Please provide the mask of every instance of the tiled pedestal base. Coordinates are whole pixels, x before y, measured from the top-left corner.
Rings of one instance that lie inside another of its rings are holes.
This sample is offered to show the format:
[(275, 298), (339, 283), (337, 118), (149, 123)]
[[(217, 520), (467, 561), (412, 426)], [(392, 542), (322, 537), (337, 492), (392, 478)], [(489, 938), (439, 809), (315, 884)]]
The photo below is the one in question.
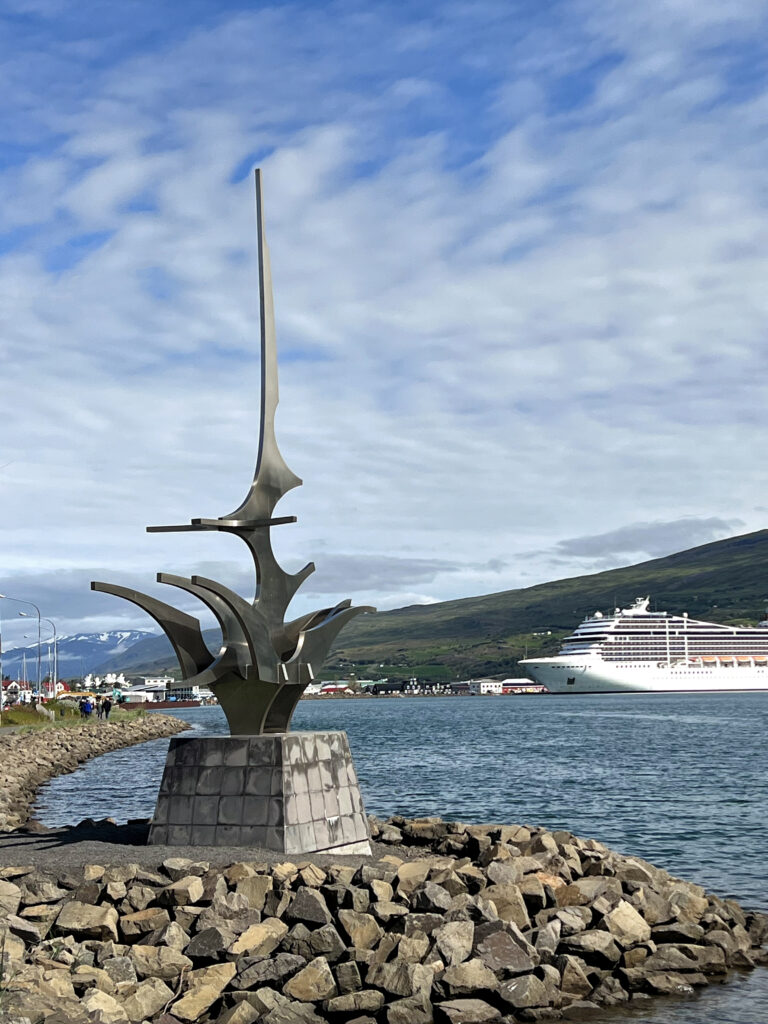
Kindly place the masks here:
[(341, 853), (370, 853), (368, 824), (345, 732), (298, 732), (255, 736), (182, 736), (172, 737), (149, 838), (149, 844), (196, 846), (254, 846), (291, 854), (327, 851)]

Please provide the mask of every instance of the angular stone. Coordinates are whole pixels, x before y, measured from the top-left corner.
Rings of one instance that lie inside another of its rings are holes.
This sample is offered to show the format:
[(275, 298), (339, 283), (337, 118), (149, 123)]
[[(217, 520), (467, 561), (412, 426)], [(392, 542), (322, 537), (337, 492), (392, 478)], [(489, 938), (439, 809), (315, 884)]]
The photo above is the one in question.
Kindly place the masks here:
[(336, 983), (327, 960), (323, 957), (318, 957), (301, 970), (283, 986), (283, 993), (290, 998), (303, 1002), (313, 1002), (330, 999), (337, 995)]
[(411, 906), (415, 911), (424, 912), (439, 912), (448, 910), (451, 906), (452, 897), (443, 887), (428, 881), (416, 887), (411, 894)]
[(4, 916), (16, 914), (21, 902), (22, 890), (12, 882), (5, 880), (0, 880), (0, 915)]
[(139, 978), (154, 977), (166, 980), (176, 980), (182, 972), (191, 970), (193, 966), (192, 960), (185, 955), (167, 946), (153, 946), (136, 944), (130, 948), (129, 957)]
[(337, 964), (334, 970), (338, 990), (340, 994), (345, 994), (359, 990), (362, 986), (360, 972), (357, 964), (352, 961)]
[(554, 964), (560, 973), (561, 977), (561, 987), (564, 992), (580, 997), (586, 997), (592, 991), (593, 985), (586, 975), (584, 961), (573, 955), (564, 954), (555, 958)]
[(131, 959), (127, 956), (115, 956), (105, 960), (102, 965), (103, 969), (115, 984), (122, 982), (135, 983), (137, 980), (137, 974)]
[(323, 1005), (324, 1011), (331, 1014), (370, 1013), (376, 1013), (384, 1004), (384, 996), (381, 992), (371, 989), (367, 989), (341, 995), (328, 999)]
[(179, 858), (167, 858), (162, 865), (162, 869), (171, 880), (173, 882), (177, 881), (191, 875), (196, 875), (200, 876), (204, 874), (208, 871), (210, 865), (207, 863), (197, 863), (188, 858)]
[(316, 956), (324, 956), (330, 963), (334, 963), (344, 954), (346, 947), (334, 924), (327, 924), (309, 934), (308, 943), (313, 956), (306, 959), (311, 959)]
[(485, 965), (482, 960), (476, 958), (447, 969), (443, 975), (442, 982), (452, 997), (468, 996), (481, 992), (494, 992), (498, 987), (498, 980), (494, 972)]
[(277, 1006), (260, 1020), (260, 1024), (328, 1024), (325, 1020), (317, 1015), (313, 1007), (309, 1003), (290, 1002)]
[[(400, 940), (397, 950), (397, 958), (402, 961), (412, 963), (423, 962), (429, 951), (430, 945), (430, 940), (426, 935), (420, 932), (415, 932), (412, 936), (404, 935)], [(459, 922), (465, 924), (465, 922)]]
[(368, 884), (375, 901), (391, 902), (393, 900), (394, 892), (392, 885), (388, 882), (381, 879), (374, 879)]
[(159, 978), (150, 978), (136, 986), (132, 992), (123, 1001), (123, 1008), (132, 1024), (149, 1019), (173, 999), (175, 993)]
[(191, 989), (179, 1000), (173, 1006), (173, 1017), (183, 1021), (197, 1021), (213, 1004), (221, 996), (221, 990), (213, 985), (199, 985)]
[(157, 907), (151, 907), (144, 910), (121, 916), (118, 921), (119, 930), (124, 937), (130, 941), (170, 924), (170, 918), (167, 910)]
[(500, 985), (497, 991), (498, 997), (505, 1003), (517, 1010), (535, 1007), (542, 1007), (547, 1005), (547, 992), (544, 983), (534, 975), (522, 975)]
[(210, 927), (197, 932), (184, 948), (186, 956), (198, 959), (220, 960), (235, 940), (236, 936), (233, 932), (220, 927)]
[(429, 997), (426, 993), (422, 992), (415, 996), (394, 1001), (387, 1008), (386, 1024), (433, 1024), (433, 1008)]
[(230, 983), (237, 973), (237, 966), (232, 962), (212, 965), (194, 970), (187, 975), (186, 981), (189, 989), (203, 986), (216, 988), (220, 993)]
[(704, 928), (697, 924), (687, 921), (677, 921), (669, 924), (659, 925), (652, 927), (651, 937), (657, 944), (680, 943), (696, 943), (701, 942), (705, 934)]
[(444, 1001), (435, 1006), (435, 1016), (436, 1024), (490, 1024), (501, 1019), (501, 1013), (495, 1008), (482, 1000), (475, 998), (468, 998)]
[(403, 998), (411, 997), (422, 992), (429, 994), (434, 977), (434, 973), (427, 967), (421, 964), (409, 964), (398, 961), (388, 963), (374, 964), (369, 967), (366, 978), (366, 984), (372, 987), (379, 988), (388, 993)]
[(622, 946), (629, 946), (647, 941), (651, 936), (651, 928), (632, 905), (622, 899), (616, 907), (605, 916), (603, 921), (606, 928)]
[(94, 907), (72, 900), (63, 906), (56, 920), (56, 929), (59, 934), (71, 934), (77, 937), (98, 939), (103, 940), (112, 939), (116, 941), (118, 937), (117, 929), (118, 915), (114, 908), (105, 906)]
[(475, 926), (471, 921), (452, 921), (434, 931), (433, 937), (444, 962), (450, 967), (466, 961), (471, 955), (474, 938)]
[(3, 924), (7, 930), (25, 942), (37, 944), (42, 941), (42, 931), (38, 924), (15, 915), (9, 915), (4, 919)]
[(307, 962), (305, 957), (287, 953), (280, 954), (266, 958), (260, 958), (253, 963), (250, 958), (242, 958), (237, 965), (239, 973), (232, 983), (233, 988), (245, 990), (262, 987), (269, 984), (274, 985), (283, 985), (287, 979), (305, 966)]
[(667, 945), (658, 946), (657, 951), (647, 958), (643, 964), (643, 969), (650, 971), (700, 971), (719, 974), (726, 972), (725, 955), (723, 949), (718, 946), (708, 946), (687, 944)]
[(250, 908), (261, 911), (263, 908), (267, 894), (272, 891), (273, 885), (272, 877), (270, 875), (258, 874), (244, 878), (237, 882), (236, 888), (236, 892), (247, 899)]
[(609, 965), (613, 965), (619, 962), (621, 954), (612, 936), (609, 932), (594, 930), (588, 930), (566, 938), (561, 943), (561, 947), (565, 951), (587, 959), (596, 959), (600, 962)]
[(539, 929), (535, 943), (535, 947), (538, 954), (543, 957), (550, 957), (554, 955), (560, 940), (561, 930), (561, 922), (556, 918), (551, 920)]
[(173, 882), (159, 893), (159, 900), (163, 905), (180, 906), (186, 906), (193, 905), (203, 898), (204, 892), (204, 887), (200, 877), (193, 875), (187, 875)]
[(317, 925), (322, 925), (330, 923), (332, 919), (326, 903), (321, 893), (316, 889), (303, 886), (298, 889), (284, 915), (288, 920)]
[(260, 1016), (258, 1010), (247, 1001), (243, 1000), (221, 1014), (216, 1020), (216, 1024), (253, 1024)]
[(571, 906), (557, 912), (554, 919), (560, 922), (562, 935), (567, 936), (579, 933), (588, 928), (591, 923), (592, 917), (592, 912), (588, 907), (582, 906)]
[(128, 1024), (129, 1017), (125, 1009), (114, 997), (94, 988), (87, 991), (81, 1001), (81, 1005), (94, 1020), (98, 1020), (102, 1024)]
[(352, 945), (359, 949), (373, 949), (381, 938), (383, 931), (372, 915), (342, 909), (338, 914), (338, 918)]
[(229, 952), (236, 956), (243, 954), (266, 956), (275, 950), (288, 931), (288, 927), (283, 921), (276, 918), (269, 918), (248, 928), (230, 947)]
[(523, 930), (530, 928), (530, 921), (527, 909), (520, 890), (518, 886), (513, 884), (495, 884), (488, 887), (482, 894), (483, 898), (492, 902), (495, 906), (500, 919), (513, 922), (517, 927)]

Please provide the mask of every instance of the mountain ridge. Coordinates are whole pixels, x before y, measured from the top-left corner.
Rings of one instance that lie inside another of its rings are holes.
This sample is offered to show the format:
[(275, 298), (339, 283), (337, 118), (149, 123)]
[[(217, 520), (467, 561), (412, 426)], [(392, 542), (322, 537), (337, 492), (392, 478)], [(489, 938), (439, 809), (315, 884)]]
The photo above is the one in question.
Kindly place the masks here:
[[(361, 617), (350, 623), (339, 637), (320, 675), (325, 678), (343, 675), (405, 677), (412, 675), (432, 680), (515, 674), (520, 658), (555, 652), (561, 639), (592, 611), (631, 603), (637, 597), (649, 594), (655, 607), (713, 621), (756, 623), (768, 598), (768, 529), (717, 541), (631, 565), (505, 591), (425, 605), (414, 605)], [(127, 660), (110, 659), (99, 670), (147, 672), (179, 671), (166, 638), (157, 637), (134, 644)], [(216, 629), (204, 633), (209, 644), (219, 643)]]

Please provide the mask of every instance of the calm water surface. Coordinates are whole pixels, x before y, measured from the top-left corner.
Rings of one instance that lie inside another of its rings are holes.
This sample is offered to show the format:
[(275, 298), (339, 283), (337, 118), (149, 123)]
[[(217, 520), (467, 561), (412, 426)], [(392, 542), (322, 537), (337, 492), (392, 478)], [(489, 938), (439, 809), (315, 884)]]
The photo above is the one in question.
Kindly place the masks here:
[[(766, 833), (768, 814), (768, 694), (636, 695), (446, 698), (304, 701), (294, 717), (295, 729), (344, 729), (348, 733), (368, 812), (376, 814), (434, 815), (471, 822), (529, 823), (568, 829), (581, 836), (597, 838), (620, 851), (635, 854), (724, 896), (733, 896), (746, 907), (768, 911)], [(99, 757), (73, 774), (55, 779), (42, 790), (35, 814), (50, 826), (109, 816), (120, 821), (152, 814), (169, 740), (159, 740)], [(768, 1024), (768, 972), (762, 969), (686, 1002), (654, 1002), (650, 1008), (605, 1019), (650, 1024)], [(219, 707), (179, 710), (196, 732), (227, 734), (226, 723)]]

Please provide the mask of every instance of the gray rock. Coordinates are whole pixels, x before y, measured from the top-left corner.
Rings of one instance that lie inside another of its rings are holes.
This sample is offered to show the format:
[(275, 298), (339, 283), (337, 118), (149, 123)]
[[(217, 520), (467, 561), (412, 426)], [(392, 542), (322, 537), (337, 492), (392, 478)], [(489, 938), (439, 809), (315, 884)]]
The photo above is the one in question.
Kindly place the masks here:
[(556, 918), (551, 920), (541, 927), (538, 932), (535, 943), (536, 950), (542, 958), (552, 957), (555, 953), (560, 940), (561, 932), (561, 921)]
[(255, 958), (244, 957), (237, 961), (238, 973), (231, 983), (232, 988), (241, 990), (258, 989), (264, 986), (271, 985), (281, 986), (293, 975), (305, 967), (307, 962), (304, 957), (286, 953), (280, 953), (274, 956)]
[(301, 922), (310, 925), (322, 925), (329, 924), (332, 920), (330, 912), (322, 895), (317, 889), (302, 886), (298, 890), (285, 912), (284, 916), (288, 921)]
[(387, 1008), (387, 1024), (433, 1024), (433, 1008), (429, 997), (425, 992), (419, 995), (394, 1001)]
[(498, 987), (498, 981), (494, 972), (485, 965), (482, 960), (476, 958), (449, 968), (443, 974), (441, 982), (451, 997), (463, 997), (486, 992), (494, 992)]
[(594, 930), (589, 930), (570, 936), (561, 941), (560, 948), (567, 953), (572, 953), (585, 959), (589, 962), (595, 962), (599, 964), (614, 965), (620, 960), (621, 953), (612, 936), (609, 932)]
[(524, 975), (502, 983), (497, 990), (498, 998), (504, 1003), (516, 1010), (533, 1007), (541, 1007), (546, 1006), (548, 997), (546, 987), (542, 981), (534, 975)]
[(364, 989), (336, 996), (327, 1000), (323, 1004), (324, 1011), (331, 1014), (370, 1013), (376, 1013), (384, 1004), (384, 996), (381, 992), (370, 989)]
[(411, 906), (414, 911), (428, 913), (438, 913), (442, 911), (446, 911), (451, 907), (452, 897), (444, 888), (432, 882), (427, 881), (416, 887), (411, 894)]
[(405, 998), (413, 996), (423, 992), (429, 994), (434, 976), (429, 968), (421, 964), (410, 964), (396, 961), (390, 963), (374, 964), (369, 967), (366, 978), (366, 984), (371, 987), (379, 988), (385, 992), (398, 997)]
[(327, 1024), (327, 1022), (315, 1012), (313, 1007), (305, 1003), (297, 1002), (290, 1002), (274, 1008), (262, 1018), (263, 1024)]
[(438, 1024), (490, 1024), (501, 1019), (501, 1012), (486, 1002), (476, 998), (468, 998), (445, 1001), (435, 1005), (435, 1019)]
[(318, 956), (324, 956), (330, 963), (334, 963), (345, 953), (346, 949), (344, 942), (333, 924), (327, 924), (314, 931), (310, 932), (308, 942), (312, 955), (308, 959)]
[(283, 987), (283, 993), (292, 999), (304, 1002), (317, 1002), (332, 998), (337, 995), (336, 983), (327, 960), (322, 957), (318, 957), (307, 965), (290, 979)]
[(435, 930), (433, 934), (436, 945), (446, 965), (451, 966), (462, 963), (470, 957), (473, 945), (475, 926), (471, 921), (452, 921)]
[(220, 927), (210, 927), (197, 932), (187, 945), (184, 954), (195, 959), (210, 960), (214, 961), (224, 958), (227, 950), (235, 938), (235, 933)]
[(540, 959), (538, 953), (529, 954), (522, 949), (506, 931), (498, 931), (488, 936), (478, 943), (475, 949), (476, 955), (485, 966), (496, 973), (506, 976), (528, 973), (534, 970)]
[(383, 934), (381, 927), (371, 915), (359, 913), (351, 910), (341, 910), (338, 915), (339, 921), (353, 946), (360, 949), (372, 949), (377, 945)]
[(341, 963), (336, 965), (333, 970), (339, 993), (344, 994), (359, 990), (362, 986), (360, 972), (357, 964), (352, 961)]

